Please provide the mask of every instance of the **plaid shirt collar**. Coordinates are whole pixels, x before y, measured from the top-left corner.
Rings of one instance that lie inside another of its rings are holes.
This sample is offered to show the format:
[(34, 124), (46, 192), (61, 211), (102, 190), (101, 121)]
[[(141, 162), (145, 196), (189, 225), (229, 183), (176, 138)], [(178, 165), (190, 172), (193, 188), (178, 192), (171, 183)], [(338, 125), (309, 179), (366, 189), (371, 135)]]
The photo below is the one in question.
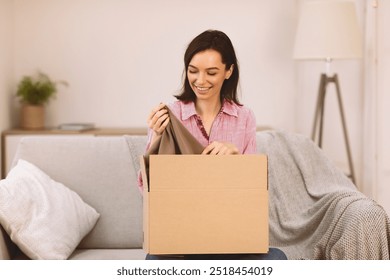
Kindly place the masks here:
[[(197, 116), (197, 113), (195, 109), (195, 105), (193, 101), (186, 103), (182, 102), (180, 103), (181, 107), (182, 116), (182, 121), (186, 120), (193, 116)], [(237, 106), (235, 103), (224, 100), (221, 110), (223, 113), (236, 117), (238, 117)]]

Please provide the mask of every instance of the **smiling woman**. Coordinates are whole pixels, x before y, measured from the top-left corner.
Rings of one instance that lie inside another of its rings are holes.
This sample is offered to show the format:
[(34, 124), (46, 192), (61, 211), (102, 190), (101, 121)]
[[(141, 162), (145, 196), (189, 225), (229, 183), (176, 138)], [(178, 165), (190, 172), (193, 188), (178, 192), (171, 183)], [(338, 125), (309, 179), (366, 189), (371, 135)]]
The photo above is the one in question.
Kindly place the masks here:
[[(185, 77), (181, 94), (175, 97), (179, 100), (168, 106), (171, 110), (191, 133), (205, 148), (203, 153), (223, 155), (228, 154), (251, 154), (256, 153), (255, 137), (256, 125), (254, 114), (250, 109), (240, 104), (237, 95), (237, 87), (239, 79), (239, 68), (233, 45), (228, 36), (223, 32), (215, 30), (208, 30), (195, 37), (188, 46), (184, 56), (184, 69)], [(153, 109), (148, 119), (148, 125), (150, 129), (150, 143), (153, 143), (154, 139), (164, 131), (169, 121), (168, 113), (164, 108), (166, 104), (161, 104)]]
[[(256, 124), (253, 111), (238, 102), (237, 93), (237, 87), (239, 79), (239, 68), (233, 45), (225, 33), (215, 30), (208, 30), (195, 37), (190, 43), (184, 55), (184, 76), (182, 94), (175, 96), (179, 100), (167, 106), (170, 110), (184, 126), (204, 148), (202, 154), (211, 155), (223, 155), (252, 154), (256, 153)], [(149, 134), (147, 150), (151, 147), (153, 143), (165, 130), (170, 120), (165, 104), (160, 104), (153, 109), (148, 118)], [(215, 255), (189, 255), (184, 258), (186, 259), (286, 259), (285, 253), (275, 248), (270, 248), (269, 254)], [(170, 259), (170, 256), (154, 256), (148, 255), (146, 259)], [(142, 181), (139, 180), (140, 185), (142, 189)]]

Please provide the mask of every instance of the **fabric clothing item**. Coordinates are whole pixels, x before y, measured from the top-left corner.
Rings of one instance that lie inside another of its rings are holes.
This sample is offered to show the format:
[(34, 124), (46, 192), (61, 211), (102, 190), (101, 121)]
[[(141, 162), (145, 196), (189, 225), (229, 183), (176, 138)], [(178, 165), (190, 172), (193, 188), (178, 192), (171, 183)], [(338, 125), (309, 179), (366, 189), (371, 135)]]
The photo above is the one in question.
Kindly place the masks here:
[(183, 125), (172, 112), (168, 107), (168, 112), (170, 121), (162, 134), (156, 137), (154, 142), (151, 146), (148, 142), (148, 149), (145, 156), (153, 154), (200, 154), (203, 152), (204, 148), (197, 140)]
[(277, 248), (269, 248), (269, 252), (265, 254), (200, 254), (178, 255), (147, 255), (145, 259), (148, 260), (287, 260), (287, 257), (284, 252)]
[[(170, 110), (171, 109), (167, 108), (170, 119), (170, 121), (162, 134), (157, 137), (154, 142), (147, 150), (144, 156), (145, 162), (145, 167), (147, 176), (149, 176), (149, 155), (156, 154), (201, 154), (204, 148), (191, 134), (181, 123)], [(138, 178), (138, 183), (141, 193), (143, 189), (143, 185), (141, 173), (139, 173)], [(150, 145), (148, 142), (148, 146)]]

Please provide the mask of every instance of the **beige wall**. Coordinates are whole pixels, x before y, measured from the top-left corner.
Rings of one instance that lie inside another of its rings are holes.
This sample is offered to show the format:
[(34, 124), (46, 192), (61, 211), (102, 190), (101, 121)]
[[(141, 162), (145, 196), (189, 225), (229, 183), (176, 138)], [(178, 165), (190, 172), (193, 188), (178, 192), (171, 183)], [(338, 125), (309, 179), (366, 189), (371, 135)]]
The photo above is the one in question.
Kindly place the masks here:
[(376, 101), (376, 133), (375, 137), (376, 143), (376, 148), (375, 153), (377, 161), (375, 172), (376, 182), (374, 189), (375, 198), (383, 205), (390, 215), (390, 190), (389, 186), (390, 182), (390, 150), (389, 146), (390, 140), (390, 127), (389, 123), (390, 115), (390, 95), (389, 91), (390, 85), (389, 75), (390, 69), (390, 38), (388, 30), (390, 23), (390, 1), (384, 0), (380, 0), (378, 3), (378, 7), (376, 16), (377, 30), (376, 36), (377, 36), (376, 48), (377, 54), (377, 83), (376, 92), (367, 92), (367, 94), (375, 94), (375, 97), (371, 95), (371, 98)]
[[(12, 85), (12, 37), (13, 23), (12, 19), (13, 11), (13, 0), (0, 0), (0, 131), (1, 131), (10, 127), (10, 110), (11, 96), (10, 92)], [(0, 163), (0, 169), (1, 167), (1, 161)], [(0, 155), (1, 157), (1, 150)]]
[(161, 101), (168, 102), (173, 101), (173, 96), (181, 87), (182, 59), (186, 46), (193, 37), (208, 28), (220, 29), (227, 33), (235, 45), (241, 66), (242, 80), (242, 101), (254, 109), (259, 124), (294, 129), (294, 70), (294, 63), (291, 59), (291, 47), (293, 43), (295, 20), (295, 0), (282, 1), (266, 0), (218, 0), (214, 1), (204, 0), (193, 1), (171, 0), (166, 1), (140, 0), (82, 0), (78, 1), (56, 0), (37, 0), (31, 1), (15, 0), (15, 53), (14, 72), (17, 79), (38, 69), (47, 72), (53, 79), (66, 79), (71, 86), (61, 91), (49, 107), (48, 125), (57, 125), (63, 122), (94, 122), (99, 126), (146, 126), (146, 117), (152, 108)]

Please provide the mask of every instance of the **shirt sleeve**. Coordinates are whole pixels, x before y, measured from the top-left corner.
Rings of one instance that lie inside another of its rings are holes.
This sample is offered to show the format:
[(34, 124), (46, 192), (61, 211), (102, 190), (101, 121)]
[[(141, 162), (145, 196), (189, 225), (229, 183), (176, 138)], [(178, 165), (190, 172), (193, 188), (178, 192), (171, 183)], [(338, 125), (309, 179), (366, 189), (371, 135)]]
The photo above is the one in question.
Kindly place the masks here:
[(252, 110), (249, 109), (247, 118), (245, 135), (244, 146), (243, 154), (255, 154), (257, 153), (256, 134), (256, 121), (255, 116)]

